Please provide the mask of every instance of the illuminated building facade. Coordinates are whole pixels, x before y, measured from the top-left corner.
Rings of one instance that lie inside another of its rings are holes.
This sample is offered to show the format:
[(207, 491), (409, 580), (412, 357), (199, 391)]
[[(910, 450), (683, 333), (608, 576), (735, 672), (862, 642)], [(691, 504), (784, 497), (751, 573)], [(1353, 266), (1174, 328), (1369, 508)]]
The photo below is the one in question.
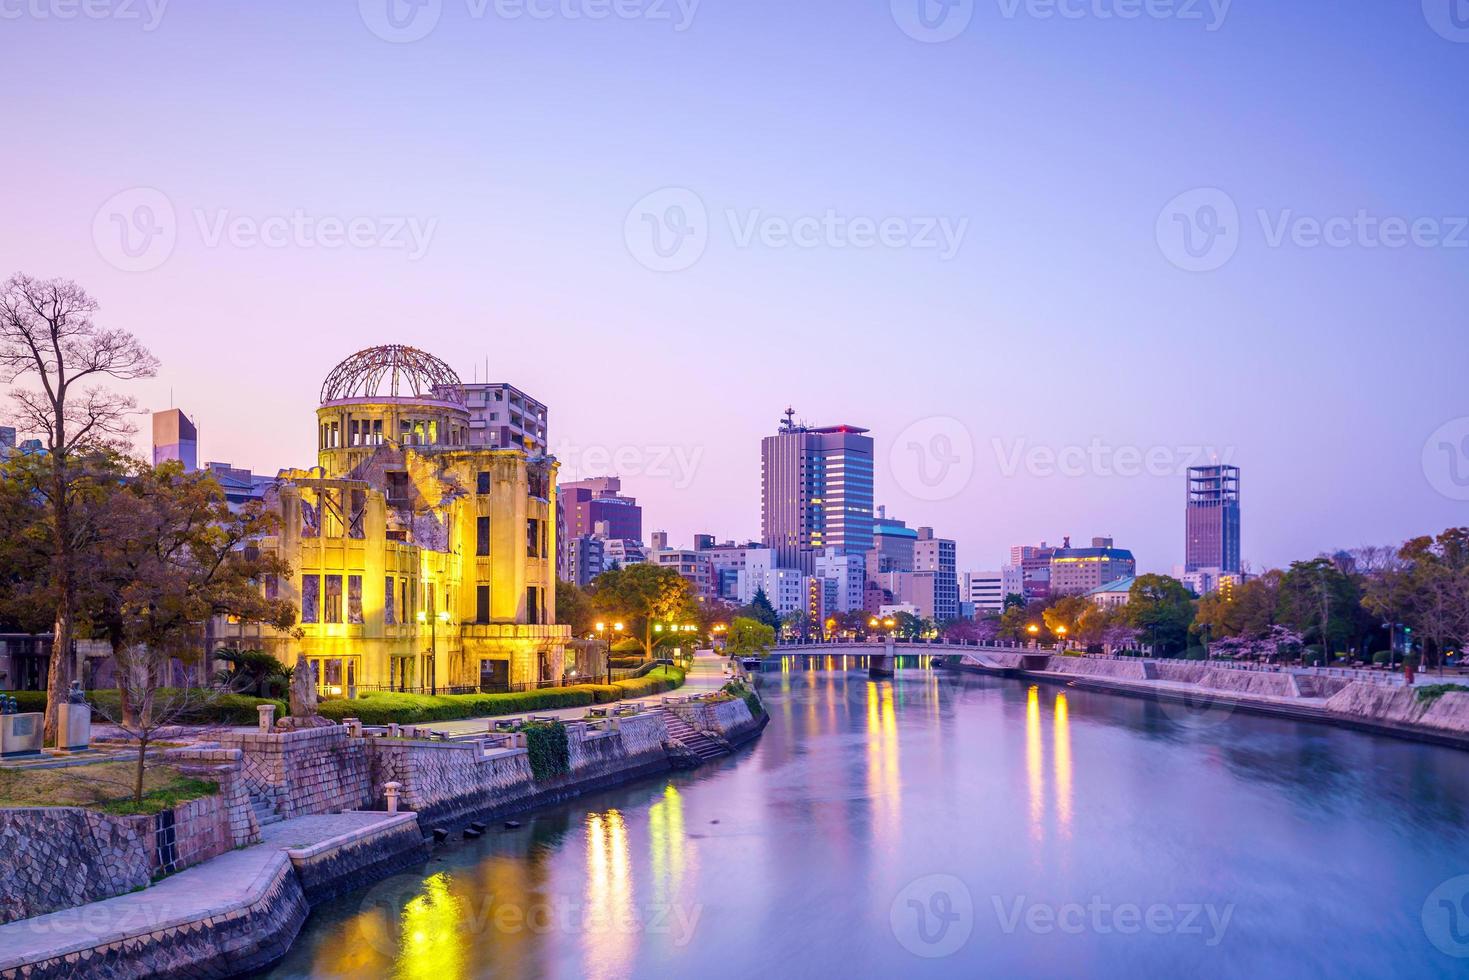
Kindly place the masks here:
[(1136, 574), (1136, 563), (1133, 555), (1129, 550), (1115, 548), (1112, 538), (1092, 538), (1092, 547), (1072, 548), (1068, 538), (1060, 549), (1056, 549), (1050, 556), (1050, 595), (1064, 595), (1089, 592), (1101, 586)]
[(313, 470), (285, 470), (266, 500), (283, 518), (279, 534), (259, 542), (291, 563), (292, 575), (266, 588), (297, 603), (302, 639), (256, 630), (253, 637), (240, 634), (241, 626), (217, 626), (215, 646), (259, 646), (291, 665), (302, 652), (313, 662), (321, 689), (331, 694), (378, 689), (422, 691), (519, 690), (562, 679), (569, 628), (555, 624), (555, 460), (527, 448), (476, 445), (460, 379), (447, 365), (422, 351), (392, 345), (362, 351), (338, 365), (324, 384), (317, 414), (318, 464)]

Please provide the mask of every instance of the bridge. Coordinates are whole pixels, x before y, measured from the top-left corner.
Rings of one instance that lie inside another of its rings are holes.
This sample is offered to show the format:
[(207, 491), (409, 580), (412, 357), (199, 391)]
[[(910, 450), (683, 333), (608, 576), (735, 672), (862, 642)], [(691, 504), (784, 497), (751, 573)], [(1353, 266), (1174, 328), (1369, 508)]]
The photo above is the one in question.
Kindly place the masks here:
[(822, 642), (780, 642), (764, 657), (775, 658), (787, 656), (813, 657), (854, 656), (871, 658), (869, 671), (880, 676), (890, 676), (896, 657), (913, 656), (968, 658), (966, 666), (987, 672), (1007, 674), (1016, 670), (1043, 670), (1053, 651), (1031, 648), (1021, 644), (910, 640), (874, 638), (865, 640)]

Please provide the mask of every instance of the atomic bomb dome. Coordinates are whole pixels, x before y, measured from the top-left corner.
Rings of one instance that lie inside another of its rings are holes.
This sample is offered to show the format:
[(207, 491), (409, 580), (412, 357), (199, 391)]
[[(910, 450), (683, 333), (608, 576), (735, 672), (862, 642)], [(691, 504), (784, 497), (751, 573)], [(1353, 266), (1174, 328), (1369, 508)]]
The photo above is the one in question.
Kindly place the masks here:
[(427, 352), (405, 345), (384, 345), (358, 351), (334, 367), (322, 386), (320, 400), (323, 405), (347, 399), (426, 399), (464, 404), (465, 398), (460, 377), (447, 363)]

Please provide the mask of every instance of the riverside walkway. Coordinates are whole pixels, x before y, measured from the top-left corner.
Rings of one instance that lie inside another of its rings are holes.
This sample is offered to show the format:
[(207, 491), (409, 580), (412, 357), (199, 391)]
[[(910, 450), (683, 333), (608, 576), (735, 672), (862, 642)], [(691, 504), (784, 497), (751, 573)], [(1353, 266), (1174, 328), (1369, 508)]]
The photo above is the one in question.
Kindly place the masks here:
[(165, 948), (176, 939), (185, 939), (203, 924), (249, 916), (251, 910), (277, 896), (281, 880), (291, 867), (293, 855), (307, 855), (334, 847), (343, 847), (417, 819), (413, 813), (353, 812), (306, 816), (282, 821), (262, 829), (262, 843), (226, 853), (164, 879), (143, 890), (68, 909), (0, 925), (0, 976), (16, 975), (25, 966), (60, 958), (80, 976), (106, 960), (108, 948), (143, 940)]

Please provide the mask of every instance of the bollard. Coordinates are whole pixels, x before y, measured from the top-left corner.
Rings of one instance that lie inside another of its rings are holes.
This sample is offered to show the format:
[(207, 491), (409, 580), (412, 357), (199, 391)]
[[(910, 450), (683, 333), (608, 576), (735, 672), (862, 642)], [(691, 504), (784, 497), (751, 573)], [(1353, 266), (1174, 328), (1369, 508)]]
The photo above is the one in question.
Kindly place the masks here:
[(387, 812), (395, 815), (398, 811), (398, 806), (399, 792), (401, 787), (401, 783), (389, 781), (385, 785), (385, 792), (387, 803)]
[(388, 737), (395, 738), (400, 737), (401, 731), (400, 725), (396, 723), (390, 723), (388, 726)]
[(273, 724), (273, 719), (276, 708), (275, 704), (262, 704), (258, 706), (259, 725), (261, 734), (269, 734)]

